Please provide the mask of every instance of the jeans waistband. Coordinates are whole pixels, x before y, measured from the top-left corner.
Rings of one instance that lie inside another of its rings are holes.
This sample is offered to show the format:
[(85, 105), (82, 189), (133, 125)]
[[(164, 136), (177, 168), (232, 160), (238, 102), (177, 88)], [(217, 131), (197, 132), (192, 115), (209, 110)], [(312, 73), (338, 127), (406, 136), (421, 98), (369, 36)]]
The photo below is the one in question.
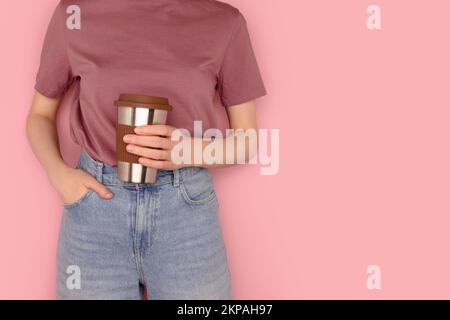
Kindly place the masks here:
[(208, 170), (201, 167), (189, 167), (173, 170), (158, 170), (156, 182), (152, 184), (140, 184), (124, 182), (117, 178), (117, 167), (95, 160), (83, 149), (80, 156), (77, 166), (77, 168), (82, 169), (93, 176), (97, 180), (101, 183), (107, 185), (117, 185), (135, 188), (139, 188), (151, 186), (155, 186), (167, 184), (173, 184), (177, 186), (183, 177), (192, 175), (201, 170)]

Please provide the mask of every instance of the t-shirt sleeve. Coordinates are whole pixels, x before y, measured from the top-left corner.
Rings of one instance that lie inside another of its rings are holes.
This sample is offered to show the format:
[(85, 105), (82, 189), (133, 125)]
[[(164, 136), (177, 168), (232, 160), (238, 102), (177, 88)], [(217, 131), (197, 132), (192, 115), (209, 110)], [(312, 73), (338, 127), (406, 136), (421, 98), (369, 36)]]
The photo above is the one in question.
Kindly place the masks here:
[(218, 89), (223, 105), (227, 107), (236, 105), (250, 101), (267, 94), (261, 75), (255, 55), (251, 41), (245, 18), (240, 12), (238, 12), (235, 26), (231, 38), (225, 53), (218, 79)]
[(57, 98), (62, 96), (67, 88), (73, 80), (73, 77), (67, 53), (67, 47), (65, 35), (65, 26), (64, 11), (60, 3), (55, 10), (50, 21), (47, 31), (42, 49), (40, 60), (40, 65), (36, 76), (35, 89), (42, 94), (51, 98)]

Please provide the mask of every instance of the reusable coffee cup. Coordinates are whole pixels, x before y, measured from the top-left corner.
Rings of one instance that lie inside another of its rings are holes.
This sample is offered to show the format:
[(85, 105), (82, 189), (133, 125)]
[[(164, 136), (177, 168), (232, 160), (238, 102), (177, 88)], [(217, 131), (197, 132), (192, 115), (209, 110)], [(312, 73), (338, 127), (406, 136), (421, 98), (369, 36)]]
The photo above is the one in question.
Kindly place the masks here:
[(117, 172), (118, 179), (124, 182), (135, 183), (145, 183), (150, 184), (156, 182), (157, 170), (143, 166), (138, 162), (139, 156), (129, 153), (126, 149), (127, 144), (123, 141), (123, 137), (128, 134), (135, 134), (134, 129), (139, 126), (146, 125), (151, 125), (166, 124), (167, 115), (172, 109), (167, 98), (151, 96), (131, 94), (120, 94), (119, 99), (115, 101), (115, 105), (118, 109), (118, 116), (116, 140)]

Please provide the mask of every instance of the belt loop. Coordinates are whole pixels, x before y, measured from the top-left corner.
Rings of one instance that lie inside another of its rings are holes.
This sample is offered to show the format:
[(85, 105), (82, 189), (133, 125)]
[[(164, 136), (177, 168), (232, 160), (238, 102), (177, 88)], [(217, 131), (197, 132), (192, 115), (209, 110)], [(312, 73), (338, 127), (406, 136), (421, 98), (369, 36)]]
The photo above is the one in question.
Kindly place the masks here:
[(97, 162), (96, 165), (96, 179), (101, 183), (103, 183), (103, 168), (104, 164), (99, 162)]
[(173, 170), (174, 179), (173, 180), (173, 186), (175, 187), (179, 187), (180, 183), (180, 173), (179, 169), (174, 169), (176, 170)]

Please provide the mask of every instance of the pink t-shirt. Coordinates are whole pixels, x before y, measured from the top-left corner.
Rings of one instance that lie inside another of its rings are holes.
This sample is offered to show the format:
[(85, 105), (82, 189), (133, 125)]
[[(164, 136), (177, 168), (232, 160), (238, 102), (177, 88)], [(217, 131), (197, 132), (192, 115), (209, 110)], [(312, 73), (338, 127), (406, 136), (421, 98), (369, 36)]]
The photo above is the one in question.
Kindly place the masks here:
[(257, 63), (244, 17), (237, 9), (228, 4), (212, 0), (62, 0), (54, 12), (44, 43), (39, 70), (37, 75), (35, 89), (43, 95), (54, 98), (61, 97), (70, 86), (77, 86), (70, 117), (71, 137), (95, 159), (116, 166), (115, 143), (117, 112), (114, 102), (121, 93), (128, 93), (167, 97), (174, 108), (168, 118), (168, 124), (177, 128), (184, 128), (192, 132), (195, 119), (203, 121), (203, 130), (210, 128), (224, 129), (227, 123), (225, 108), (246, 102), (265, 95), (266, 91)]

